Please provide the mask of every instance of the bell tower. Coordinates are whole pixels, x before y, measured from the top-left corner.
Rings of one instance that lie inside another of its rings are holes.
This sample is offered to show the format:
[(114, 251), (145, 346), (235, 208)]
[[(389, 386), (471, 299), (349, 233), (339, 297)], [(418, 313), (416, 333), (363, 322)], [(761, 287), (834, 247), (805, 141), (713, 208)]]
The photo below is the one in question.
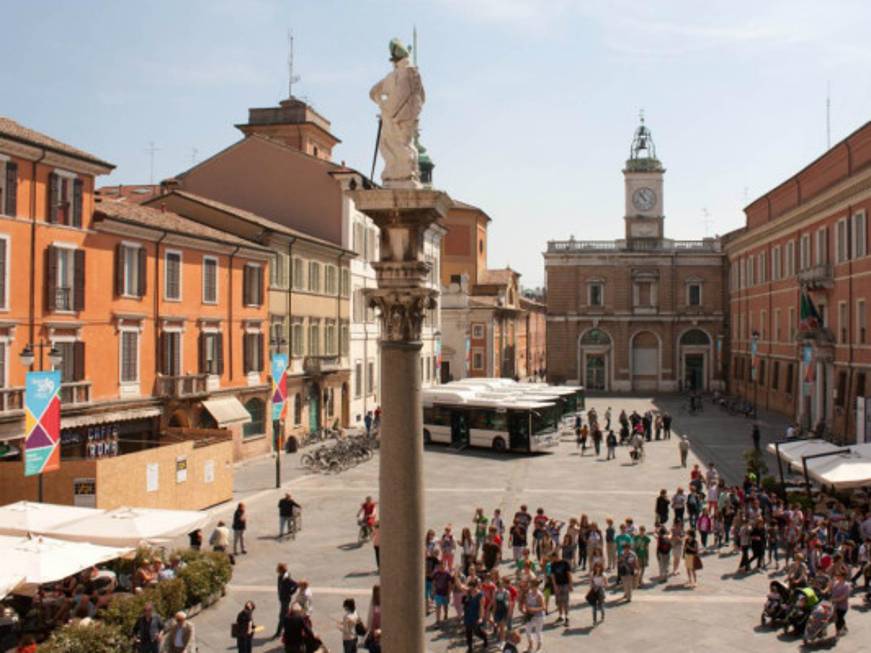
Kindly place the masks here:
[(640, 116), (640, 126), (636, 129), (630, 148), (630, 156), (623, 171), (625, 190), (625, 211), (626, 237), (627, 241), (646, 241), (661, 240), (664, 236), (663, 223), (664, 219), (663, 202), (663, 177), (665, 170), (656, 155), (655, 147), (650, 129), (646, 126), (642, 112)]

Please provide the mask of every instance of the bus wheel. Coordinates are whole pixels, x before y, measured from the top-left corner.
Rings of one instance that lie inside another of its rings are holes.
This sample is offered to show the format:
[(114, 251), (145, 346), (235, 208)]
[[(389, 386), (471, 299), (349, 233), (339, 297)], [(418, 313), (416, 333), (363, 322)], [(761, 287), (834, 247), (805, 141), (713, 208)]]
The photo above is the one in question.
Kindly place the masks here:
[(492, 444), (494, 451), (499, 452), (504, 452), (506, 449), (506, 444), (505, 440), (501, 437), (495, 437)]
[(430, 445), (432, 441), (432, 440), (430, 432), (426, 429), (425, 428), (423, 434), (424, 444)]

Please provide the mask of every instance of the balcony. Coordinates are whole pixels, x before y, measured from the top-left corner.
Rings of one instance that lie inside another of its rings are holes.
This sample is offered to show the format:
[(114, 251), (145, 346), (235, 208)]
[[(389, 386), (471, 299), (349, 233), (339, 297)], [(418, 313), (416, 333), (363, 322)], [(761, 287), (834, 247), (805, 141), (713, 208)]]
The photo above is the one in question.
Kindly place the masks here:
[(807, 289), (825, 289), (833, 287), (833, 270), (831, 264), (826, 263), (813, 266), (800, 271), (797, 276), (800, 285)]
[(554, 254), (635, 251), (645, 251), (684, 252), (718, 252), (722, 251), (720, 239), (710, 238), (699, 240), (649, 239), (643, 238), (642, 239), (616, 240), (578, 240), (572, 239), (561, 241), (548, 241), (547, 253)]
[(67, 406), (81, 404), (85, 404), (90, 402), (90, 397), (91, 381), (75, 381), (62, 383), (60, 394), (62, 406)]
[(340, 370), (340, 359), (338, 355), (313, 355), (304, 357), (303, 362), (303, 371), (306, 376), (319, 376)]
[(22, 411), (24, 407), (24, 397), (25, 387), (9, 387), (7, 388), (0, 388), (0, 413), (16, 411)]
[(195, 397), (208, 395), (209, 391), (208, 386), (208, 374), (190, 374), (186, 375), (170, 376), (159, 375), (156, 381), (156, 395), (161, 397), (177, 399)]
[(59, 287), (55, 289), (55, 310), (62, 311), (69, 311), (73, 310), (73, 303), (72, 298), (73, 296), (72, 289), (68, 287)]

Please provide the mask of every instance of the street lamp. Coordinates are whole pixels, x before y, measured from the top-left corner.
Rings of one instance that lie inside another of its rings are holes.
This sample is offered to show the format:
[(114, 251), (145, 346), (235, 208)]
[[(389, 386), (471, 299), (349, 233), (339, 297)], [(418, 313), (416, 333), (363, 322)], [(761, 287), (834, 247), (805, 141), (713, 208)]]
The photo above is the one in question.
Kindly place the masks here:
[[(38, 341), (35, 345), (32, 343), (27, 343), (20, 353), (19, 358), (22, 365), (31, 370), (36, 360), (38, 364), (39, 371), (43, 371), (43, 352), (47, 347), (49, 350), (48, 355), (49, 361), (54, 368), (58, 367), (63, 361), (63, 355), (52, 342)], [(38, 502), (42, 503), (44, 499), (44, 494), (43, 473), (38, 474)], [(35, 347), (39, 351), (38, 358), (34, 355)]]
[(758, 416), (758, 404), (759, 372), (758, 349), (759, 338), (760, 336), (759, 332), (754, 330), (752, 333), (751, 352), (751, 369), (753, 374), (754, 388), (753, 414), (755, 420)]

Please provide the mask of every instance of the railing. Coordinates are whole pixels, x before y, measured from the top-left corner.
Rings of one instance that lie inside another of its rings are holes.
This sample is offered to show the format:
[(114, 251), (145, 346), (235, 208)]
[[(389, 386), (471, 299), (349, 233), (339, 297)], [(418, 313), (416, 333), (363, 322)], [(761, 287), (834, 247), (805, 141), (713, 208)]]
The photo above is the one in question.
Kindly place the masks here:
[(303, 374), (315, 376), (326, 373), (336, 371), (340, 368), (340, 358), (336, 355), (314, 355), (304, 357), (303, 362)]
[(826, 263), (813, 266), (798, 272), (798, 280), (801, 285), (810, 288), (830, 288), (833, 284), (833, 270), (831, 264)]
[(73, 310), (72, 301), (72, 289), (68, 287), (57, 287), (55, 293), (55, 310)]
[(207, 382), (208, 374), (192, 374), (188, 375), (168, 376), (161, 375), (157, 377), (156, 384), (156, 393), (158, 396), (174, 398), (182, 398), (208, 394)]
[(24, 406), (24, 387), (9, 387), (7, 388), (0, 388), (0, 412), (5, 412), (23, 410)]
[(86, 403), (90, 403), (90, 397), (91, 381), (75, 381), (61, 384), (61, 389), (60, 393), (62, 405), (73, 405)]
[(636, 238), (627, 240), (620, 239), (611, 241), (597, 240), (586, 241), (582, 240), (548, 241), (548, 253), (586, 252), (595, 251), (644, 251), (648, 250), (667, 251), (684, 251), (721, 252), (721, 244), (719, 239), (707, 238), (700, 240), (685, 240)]

